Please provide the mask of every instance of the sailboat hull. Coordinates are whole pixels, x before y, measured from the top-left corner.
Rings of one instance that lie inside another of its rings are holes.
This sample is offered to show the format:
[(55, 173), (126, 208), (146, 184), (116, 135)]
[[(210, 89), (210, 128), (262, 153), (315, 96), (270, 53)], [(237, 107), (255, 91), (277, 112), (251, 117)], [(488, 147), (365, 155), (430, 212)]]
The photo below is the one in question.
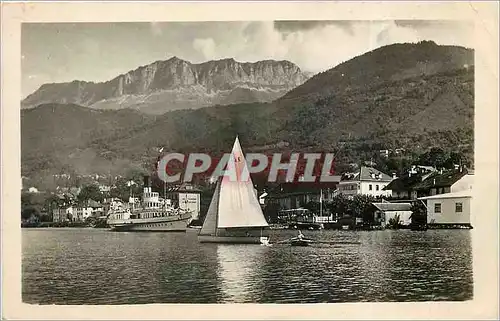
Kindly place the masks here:
[(200, 235), (199, 234), (198, 239), (200, 243), (214, 243), (237, 244), (261, 244), (261, 237), (249, 236), (251, 237), (243, 236), (216, 236), (204, 235)]

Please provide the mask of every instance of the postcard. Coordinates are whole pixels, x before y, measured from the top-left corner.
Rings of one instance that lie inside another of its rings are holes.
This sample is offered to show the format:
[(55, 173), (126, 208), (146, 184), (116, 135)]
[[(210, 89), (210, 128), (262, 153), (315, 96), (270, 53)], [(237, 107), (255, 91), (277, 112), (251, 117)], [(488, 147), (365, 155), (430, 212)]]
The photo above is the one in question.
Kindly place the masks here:
[(2, 279), (3, 316), (8, 319), (379, 319), (498, 318), (498, 29), (497, 2), (442, 2), (107, 2), (15, 2), (2, 4)]

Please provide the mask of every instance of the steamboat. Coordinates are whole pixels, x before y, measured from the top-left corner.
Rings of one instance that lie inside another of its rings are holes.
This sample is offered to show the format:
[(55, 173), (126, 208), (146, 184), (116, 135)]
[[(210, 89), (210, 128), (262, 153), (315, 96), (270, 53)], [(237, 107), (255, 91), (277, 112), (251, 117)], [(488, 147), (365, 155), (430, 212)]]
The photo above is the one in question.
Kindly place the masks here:
[(130, 195), (128, 203), (120, 203), (122, 202), (113, 203), (108, 214), (107, 223), (113, 231), (141, 231), (164, 232), (185, 232), (192, 219), (192, 214), (191, 212), (172, 205), (170, 200), (166, 198), (160, 198), (159, 193), (152, 191), (149, 176), (144, 176), (144, 183), (142, 201)]

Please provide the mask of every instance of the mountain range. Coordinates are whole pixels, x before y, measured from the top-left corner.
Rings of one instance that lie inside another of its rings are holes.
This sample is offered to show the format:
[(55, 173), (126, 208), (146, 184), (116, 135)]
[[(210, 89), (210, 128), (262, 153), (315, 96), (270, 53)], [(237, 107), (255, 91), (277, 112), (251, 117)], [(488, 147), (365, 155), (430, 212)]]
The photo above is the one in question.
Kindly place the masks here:
[(337, 151), (339, 162), (347, 163), (372, 156), (382, 148), (403, 148), (413, 151), (422, 151), (432, 147), (440, 147), (447, 150), (462, 150), (473, 160), (474, 96), (474, 51), (463, 47), (439, 45), (426, 41), (414, 44), (395, 44), (379, 48), (354, 58), (311, 78), (272, 102), (256, 102), (167, 112), (161, 115), (145, 114), (132, 109), (112, 110), (98, 110), (74, 104), (50, 103), (21, 111), (22, 165), (23, 175), (44, 177), (43, 173), (66, 172), (80, 173), (111, 172), (123, 173), (129, 170), (151, 167), (160, 147), (179, 152), (227, 152), (238, 134), (244, 151)]
[(225, 105), (252, 102), (268, 102), (276, 99), (307, 80), (310, 74), (302, 72), (299, 67), (288, 61), (280, 61), (268, 60), (251, 63), (240, 63), (231, 58), (196, 64), (174, 57), (165, 61), (158, 61), (118, 76), (109, 81), (99, 83), (80, 81), (74, 81), (67, 83), (44, 84), (36, 91), (22, 101), (22, 108), (31, 108), (46, 103), (76, 104), (95, 109), (136, 109), (149, 114), (160, 114), (172, 110), (197, 108), (215, 105)]

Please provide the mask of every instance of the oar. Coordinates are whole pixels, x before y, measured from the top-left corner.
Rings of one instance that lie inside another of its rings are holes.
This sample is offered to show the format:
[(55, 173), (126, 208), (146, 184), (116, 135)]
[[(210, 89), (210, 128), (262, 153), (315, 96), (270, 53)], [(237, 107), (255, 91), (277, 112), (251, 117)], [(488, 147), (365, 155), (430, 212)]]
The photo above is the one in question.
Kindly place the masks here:
[(274, 244), (281, 244), (289, 242), (294, 240), (298, 240), (298, 238), (296, 237), (292, 237), (292, 238), (285, 240), (275, 242)]
[(286, 243), (291, 241), (293, 239), (287, 239), (289, 240), (284, 240), (275, 242), (274, 244), (281, 244)]
[(352, 242), (336, 241), (315, 241), (316, 243), (327, 244), (338, 244), (355, 245), (359, 245), (362, 243), (360, 242)]

